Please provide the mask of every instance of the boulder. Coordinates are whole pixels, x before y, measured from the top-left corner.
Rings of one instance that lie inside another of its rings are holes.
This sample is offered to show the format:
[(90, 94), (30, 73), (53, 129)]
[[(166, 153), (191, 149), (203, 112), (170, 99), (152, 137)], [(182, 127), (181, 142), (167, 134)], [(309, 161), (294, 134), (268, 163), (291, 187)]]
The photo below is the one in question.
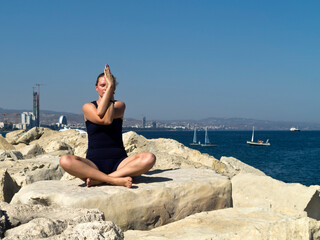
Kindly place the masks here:
[(319, 193), (316, 187), (307, 187), (301, 184), (295, 183), (285, 183), (274, 179), (268, 176), (260, 176), (248, 173), (241, 173), (232, 178), (232, 196), (234, 207), (258, 207), (269, 208), (274, 211), (285, 212), (289, 212), (293, 210), (301, 211), (305, 211), (309, 217), (319, 220), (320, 218), (320, 202)]
[(23, 130), (15, 130), (17, 131), (12, 131), (7, 133), (5, 137), (8, 142), (9, 143), (14, 145), (17, 144), (17, 141), (21, 136), (23, 134), (27, 131)]
[(15, 147), (6, 141), (6, 140), (1, 134), (0, 137), (0, 150), (15, 150)]
[(0, 201), (10, 202), (14, 194), (18, 192), (20, 188), (17, 184), (14, 179), (12, 179), (10, 175), (7, 171), (7, 169), (0, 169)]
[(23, 159), (23, 156), (21, 152), (19, 151), (14, 151), (16, 150), (11, 151), (7, 150), (0, 150), (0, 161), (1, 161), (9, 160), (16, 161)]
[(105, 222), (103, 213), (96, 209), (83, 209), (77, 208), (73, 209), (57, 207), (50, 207), (38, 205), (12, 204), (7, 204), (2, 202), (0, 205), (0, 209), (5, 213), (6, 219), (5, 239), (40, 239), (44, 238), (55, 239), (106, 239), (111, 239), (118, 240), (123, 239), (123, 234), (118, 226), (117, 226), (111, 222)]
[(123, 140), (125, 148), (129, 156), (130, 155), (135, 154), (139, 152), (151, 152), (156, 155), (157, 159), (156, 163), (152, 169), (164, 169), (187, 168), (193, 168), (191, 167), (200, 168), (213, 169), (219, 173), (227, 174), (227, 169), (225, 165), (215, 158), (207, 154), (202, 154), (198, 151), (187, 147), (177, 141), (170, 139), (158, 138), (160, 139), (147, 139), (140, 135), (131, 131), (123, 134)]
[(124, 234), (126, 240), (195, 240), (193, 239), (202, 240), (240, 240), (244, 239), (249, 240), (267, 240), (271, 239), (284, 240), (292, 239), (296, 240), (319, 239), (319, 231), (320, 223), (313, 219), (300, 215), (292, 216), (288, 216), (257, 208), (230, 208), (220, 210), (200, 213), (187, 217), (179, 221), (147, 231), (128, 230)]
[(74, 155), (73, 150), (71, 146), (62, 141), (52, 141), (43, 147), (43, 148), (46, 153), (53, 153), (62, 150), (64, 154), (69, 154)]
[(0, 210), (0, 239), (2, 238), (6, 229), (6, 219), (3, 211)]
[(30, 142), (40, 138), (44, 132), (45, 130), (45, 128), (41, 127), (34, 127), (28, 131), (21, 134), (19, 138), (16, 140), (16, 144), (20, 143), (29, 144)]
[(64, 175), (64, 170), (60, 167), (59, 162), (59, 157), (55, 157), (47, 155), (42, 155), (37, 158), (15, 161), (0, 161), (0, 169), (6, 169), (12, 179), (14, 179), (18, 186), (22, 186), (28, 184), (30, 184), (36, 181), (47, 180), (58, 180)]
[(87, 152), (88, 144), (87, 134), (82, 134), (74, 129), (70, 129), (62, 132), (50, 130), (46, 130), (42, 136), (38, 139), (29, 144), (39, 144), (47, 153), (64, 150), (67, 150), (68, 152), (80, 157), (85, 157)]
[(28, 145), (21, 149), (20, 150), (21, 153), (23, 154), (24, 158), (31, 158), (35, 157), (44, 153), (44, 151), (42, 147), (41, 147), (37, 144), (31, 144), (33, 145)]
[(106, 220), (112, 221), (118, 225), (123, 229), (148, 229), (156, 227), (178, 220), (195, 213), (205, 211), (224, 208), (232, 206), (231, 193), (231, 183), (229, 179), (216, 173), (212, 170), (206, 169), (176, 169), (178, 170), (156, 171), (152, 171), (142, 176), (135, 178), (133, 187), (130, 189), (124, 187), (112, 186), (107, 185), (89, 188), (85, 187), (82, 181), (78, 179), (69, 181), (43, 181), (24, 186), (13, 198), (11, 203), (21, 203), (64, 206), (67, 207), (73, 207), (98, 208), (105, 213)]
[(228, 170), (227, 170), (231, 177), (238, 174), (241, 173), (251, 173), (256, 175), (265, 176), (267, 176), (263, 172), (249, 165), (248, 165), (237, 159), (232, 157), (226, 157), (222, 156), (220, 159), (220, 162), (224, 163)]

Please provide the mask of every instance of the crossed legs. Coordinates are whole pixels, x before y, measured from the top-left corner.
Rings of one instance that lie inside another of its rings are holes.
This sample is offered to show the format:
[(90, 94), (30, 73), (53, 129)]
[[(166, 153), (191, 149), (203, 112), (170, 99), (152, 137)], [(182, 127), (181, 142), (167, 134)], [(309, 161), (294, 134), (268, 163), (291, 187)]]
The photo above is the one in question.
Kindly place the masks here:
[(151, 169), (155, 163), (156, 157), (151, 153), (139, 153), (128, 157), (121, 162), (118, 167), (116, 171), (109, 174), (108, 175), (98, 170), (97, 166), (91, 161), (87, 159), (71, 155), (65, 155), (60, 158), (60, 164), (63, 169), (70, 174), (86, 181), (87, 186), (91, 186), (100, 184), (104, 183), (108, 183), (113, 185), (124, 186), (130, 188), (132, 185), (132, 177), (141, 175)]

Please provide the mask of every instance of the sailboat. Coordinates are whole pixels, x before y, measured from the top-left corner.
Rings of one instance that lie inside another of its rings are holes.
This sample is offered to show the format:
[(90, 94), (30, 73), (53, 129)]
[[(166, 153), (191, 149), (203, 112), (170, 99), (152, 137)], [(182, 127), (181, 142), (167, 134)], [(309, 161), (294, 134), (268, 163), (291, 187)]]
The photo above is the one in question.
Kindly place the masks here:
[(205, 143), (200, 145), (203, 147), (212, 147), (217, 145), (212, 144), (209, 139), (208, 134), (208, 129), (206, 126), (205, 133)]
[(197, 140), (197, 132), (196, 134), (197, 129), (195, 128), (194, 127), (194, 131), (193, 142), (189, 144), (191, 145), (201, 145), (200, 140), (198, 143)]
[(247, 141), (247, 144), (255, 146), (270, 146), (269, 140), (268, 138), (266, 142), (265, 142), (261, 140), (258, 140), (258, 142), (254, 142), (254, 126), (253, 128), (251, 141)]

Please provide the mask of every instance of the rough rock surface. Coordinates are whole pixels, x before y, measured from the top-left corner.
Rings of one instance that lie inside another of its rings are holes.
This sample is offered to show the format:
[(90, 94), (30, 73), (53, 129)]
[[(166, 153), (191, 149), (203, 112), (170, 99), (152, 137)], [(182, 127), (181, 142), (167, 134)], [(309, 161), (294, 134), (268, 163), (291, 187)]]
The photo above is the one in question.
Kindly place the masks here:
[(10, 150), (11, 151), (7, 150), (0, 150), (0, 161), (11, 160), (11, 161), (15, 161), (23, 159), (23, 156), (21, 152), (20, 151)]
[(15, 180), (18, 185), (21, 186), (32, 183), (36, 181), (45, 180), (57, 180), (61, 178), (64, 173), (63, 169), (59, 166), (59, 157), (55, 157), (48, 155), (42, 155), (38, 157), (30, 159), (15, 161), (0, 161), (0, 169), (7, 169), (8, 173), (10, 174), (11, 178)]
[(37, 156), (40, 155), (44, 154), (44, 151), (42, 147), (41, 147), (37, 144), (31, 144), (33, 145), (28, 145), (18, 150), (23, 154), (24, 158), (32, 158)]
[(18, 192), (20, 188), (15, 181), (10, 175), (7, 171), (7, 169), (0, 169), (0, 201), (10, 202), (15, 193), (17, 193)]
[(0, 201), (0, 207), (1, 211), (6, 217), (4, 239), (40, 239), (44, 238), (55, 239), (111, 239), (118, 240), (123, 239), (123, 234), (118, 226), (117, 226), (111, 222), (105, 222), (103, 213), (96, 209), (82, 209), (78, 208), (74, 209), (59, 207), (49, 207), (38, 205), (12, 204), (2, 203)]
[(206, 168), (213, 169), (219, 173), (223, 173), (227, 174), (227, 169), (225, 165), (215, 158), (207, 154), (202, 154), (198, 151), (187, 147), (177, 141), (170, 139), (158, 138), (160, 139), (148, 139), (136, 133), (131, 131), (123, 134), (123, 140), (128, 156), (140, 152), (151, 152), (155, 154), (157, 158), (156, 164), (153, 169), (165, 169), (172, 168), (170, 169), (181, 168), (188, 168), (192, 167), (199, 168)]
[(0, 150), (15, 150), (15, 147), (9, 143), (7, 141), (1, 134), (0, 137)]
[(17, 141), (21, 136), (23, 134), (27, 131), (23, 130), (15, 130), (17, 131), (12, 131), (7, 133), (5, 137), (8, 143), (16, 145), (17, 143), (18, 145)]
[(232, 178), (232, 195), (234, 207), (260, 207), (269, 208), (275, 211), (286, 212), (293, 210), (301, 211), (305, 211), (309, 217), (319, 220), (320, 218), (320, 199), (317, 187), (307, 187), (298, 183), (292, 184), (288, 184), (271, 178), (267, 176), (259, 176), (247, 173), (245, 174), (239, 174)]
[(224, 163), (228, 169), (227, 172), (232, 176), (236, 175), (240, 173), (251, 173), (257, 175), (266, 176), (263, 172), (251, 166), (246, 164), (235, 158), (231, 157), (224, 157), (224, 156), (220, 158), (220, 162)]
[(294, 216), (288, 216), (256, 208), (230, 208), (221, 210), (199, 213), (188, 217), (182, 220), (148, 231), (142, 231), (130, 230), (125, 233), (125, 240), (182, 240), (234, 240), (267, 240), (271, 239), (284, 240), (294, 239), (295, 240), (319, 239), (320, 223), (305, 216), (298, 215)]
[(28, 144), (32, 141), (40, 138), (44, 132), (45, 132), (46, 128), (40, 127), (35, 127), (26, 132), (24, 132), (20, 135), (19, 135), (18, 139), (14, 139), (13, 141), (17, 143), (15, 144), (21, 143)]
[(128, 189), (123, 187), (109, 186), (103, 186), (87, 188), (78, 186), (82, 184), (81, 180), (65, 181), (43, 181), (24, 186), (12, 199), (11, 203), (25, 203), (49, 205), (56, 205), (70, 207), (75, 207), (98, 208), (105, 213), (106, 219), (112, 221), (118, 225), (123, 229), (148, 229), (181, 219), (189, 215), (199, 212), (224, 208), (232, 206), (231, 195), (231, 185), (229, 179), (217, 174), (212, 170), (206, 169), (177, 169), (179, 170), (159, 171), (154, 171), (135, 179), (135, 183), (132, 189)]

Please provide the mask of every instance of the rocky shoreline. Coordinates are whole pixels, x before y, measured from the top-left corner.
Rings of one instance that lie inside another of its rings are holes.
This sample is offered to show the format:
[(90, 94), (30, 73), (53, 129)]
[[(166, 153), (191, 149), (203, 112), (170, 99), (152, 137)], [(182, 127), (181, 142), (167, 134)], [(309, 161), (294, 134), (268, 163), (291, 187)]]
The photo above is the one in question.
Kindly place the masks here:
[(4, 239), (94, 239), (219, 239), (320, 239), (320, 207), (319, 186), (306, 186), (299, 184), (289, 184), (273, 179), (262, 172), (232, 157), (223, 157), (219, 160), (211, 156), (189, 148), (172, 139), (147, 139), (133, 132), (123, 133), (123, 140), (128, 155), (146, 151), (154, 153), (157, 157), (157, 162), (150, 172), (134, 179), (134, 183), (131, 189), (107, 185), (88, 188), (81, 181), (64, 172), (59, 165), (60, 155), (73, 154), (84, 157), (87, 149), (87, 135), (71, 130), (61, 132), (39, 127), (28, 131), (20, 130), (8, 133), (5, 138), (0, 137), (0, 237)]

